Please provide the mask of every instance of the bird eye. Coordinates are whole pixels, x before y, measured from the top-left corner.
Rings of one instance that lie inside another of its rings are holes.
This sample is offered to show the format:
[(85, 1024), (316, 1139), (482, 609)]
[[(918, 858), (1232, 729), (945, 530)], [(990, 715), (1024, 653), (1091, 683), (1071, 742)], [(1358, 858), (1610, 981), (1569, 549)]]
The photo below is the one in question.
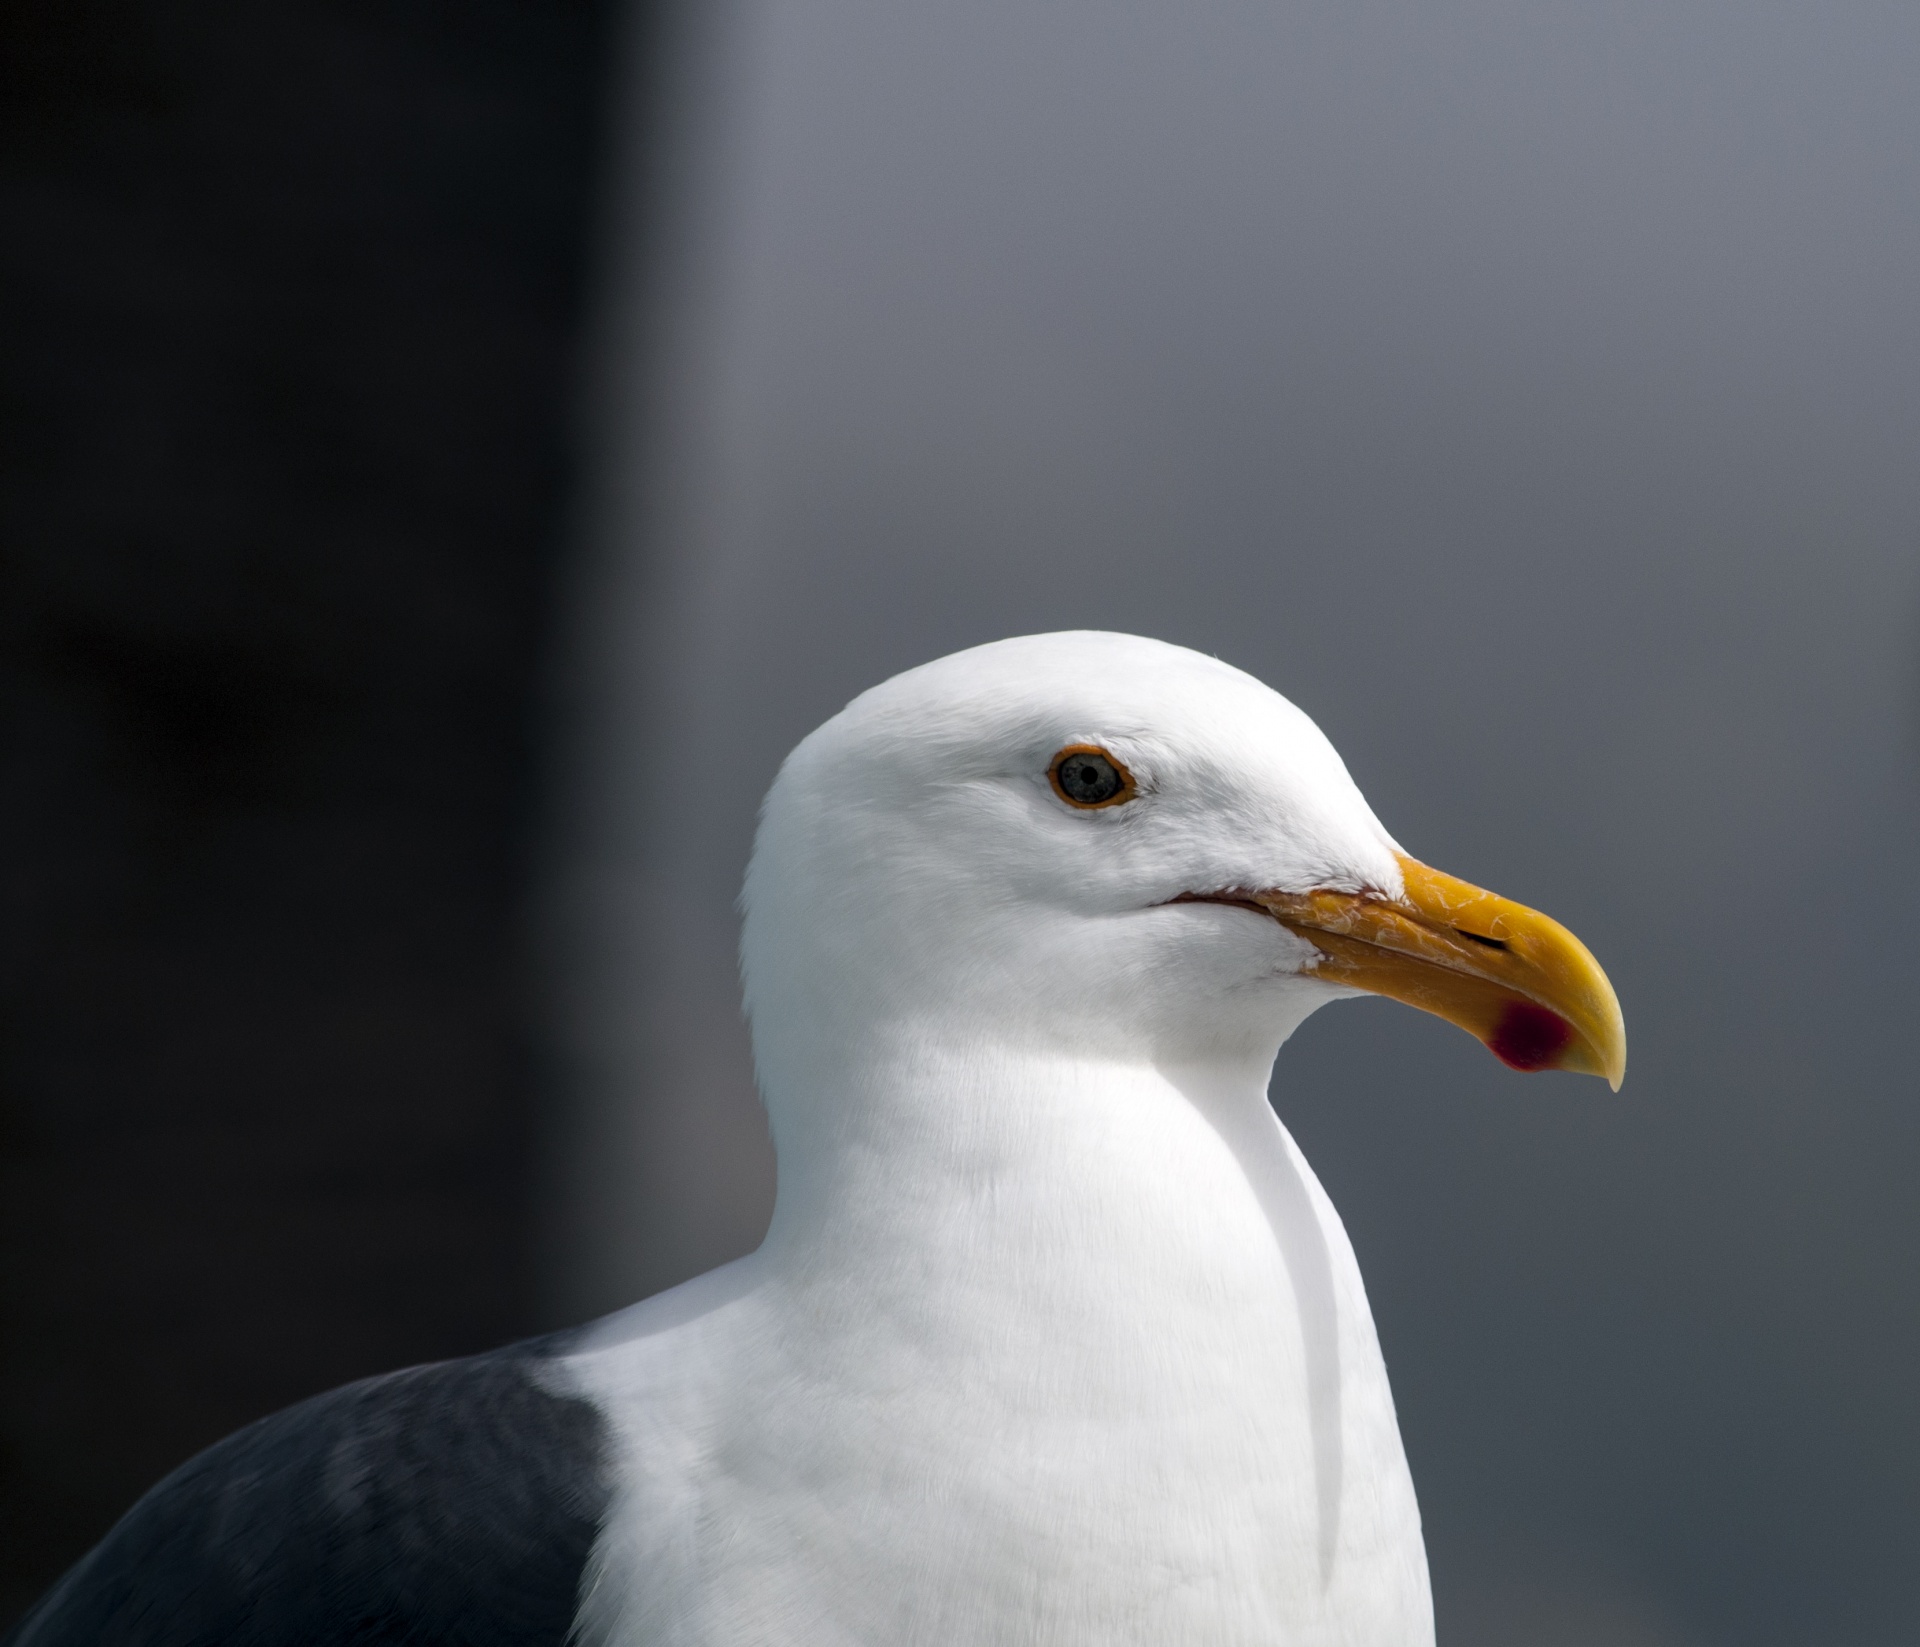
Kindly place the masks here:
[(1123, 766), (1105, 751), (1091, 746), (1071, 746), (1057, 754), (1050, 770), (1050, 778), (1057, 793), (1070, 804), (1083, 808), (1097, 808), (1119, 804), (1132, 798), (1135, 786), (1132, 777)]

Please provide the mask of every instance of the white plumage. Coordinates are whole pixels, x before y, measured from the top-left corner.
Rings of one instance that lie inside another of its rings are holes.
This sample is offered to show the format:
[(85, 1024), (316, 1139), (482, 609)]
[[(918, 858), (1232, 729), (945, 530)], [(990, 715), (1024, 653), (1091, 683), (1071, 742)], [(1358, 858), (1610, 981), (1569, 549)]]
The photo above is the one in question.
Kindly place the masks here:
[[(999, 642), (919, 668), (865, 694), (795, 749), (770, 792), (746, 884), (743, 966), (758, 1072), (779, 1156), (779, 1200), (765, 1244), (751, 1256), (607, 1320), (567, 1369), (615, 1423), (621, 1485), (595, 1553), (583, 1615), (587, 1641), (658, 1644), (1099, 1643), (1420, 1644), (1433, 1634), (1419, 1517), (1364, 1287), (1340, 1220), (1266, 1099), (1275, 1053), (1309, 1012), (1348, 990), (1314, 975), (1320, 949), (1246, 902), (1173, 901), (1260, 889), (1398, 897), (1404, 860), (1313, 723), (1257, 681), (1211, 658), (1133, 637), (1080, 632)], [(1136, 785), (1128, 804), (1079, 808), (1048, 781), (1056, 750), (1103, 749)]]

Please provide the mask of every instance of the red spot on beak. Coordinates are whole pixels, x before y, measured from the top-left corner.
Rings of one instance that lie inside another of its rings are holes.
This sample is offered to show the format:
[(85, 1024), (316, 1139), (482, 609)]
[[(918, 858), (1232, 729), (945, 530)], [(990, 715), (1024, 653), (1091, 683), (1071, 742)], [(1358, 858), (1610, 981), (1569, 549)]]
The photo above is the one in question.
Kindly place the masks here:
[(1531, 1002), (1515, 1001), (1506, 1006), (1488, 1046), (1503, 1062), (1517, 1070), (1530, 1072), (1554, 1066), (1575, 1035), (1572, 1026), (1557, 1014)]

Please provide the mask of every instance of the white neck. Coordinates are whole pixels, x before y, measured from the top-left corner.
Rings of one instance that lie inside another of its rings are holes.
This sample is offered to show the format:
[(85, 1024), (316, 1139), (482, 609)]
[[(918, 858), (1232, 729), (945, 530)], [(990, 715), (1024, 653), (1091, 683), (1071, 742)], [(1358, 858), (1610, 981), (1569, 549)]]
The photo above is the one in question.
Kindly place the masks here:
[[(978, 1605), (983, 1573), (1003, 1571), (1007, 1543), (1072, 1536), (1089, 1585), (1130, 1593), (1117, 1573), (1173, 1564), (1209, 1593), (1192, 1622), (1228, 1639), (1264, 1639), (1282, 1616), (1339, 1617), (1334, 1595), (1375, 1577), (1381, 1504), (1412, 1510), (1390, 1404), (1359, 1277), (1337, 1218), (1266, 1102), (1266, 1066), (1254, 1061), (1202, 1068), (927, 1052), (873, 1059), (842, 1092), (839, 1125), (825, 1149), (782, 1164), (781, 1200), (759, 1262), (784, 1319), (782, 1380), (811, 1434), (884, 1435), (920, 1464), (860, 1560), (918, 1571), (929, 1562)], [(915, 1519), (930, 1497), (972, 1504), (979, 1525), (995, 1527), (991, 1553), (950, 1547)], [(1130, 1639), (1123, 1607), (1092, 1638)], [(1190, 1530), (1190, 1548), (1164, 1548), (1169, 1524)], [(1070, 1612), (1093, 1604), (1073, 1584)], [(1343, 1583), (1341, 1551), (1358, 1557)], [(1180, 1613), (1161, 1619), (1180, 1638)]]
[(1213, 1267), (1232, 1246), (1261, 1268), (1283, 1242), (1283, 1213), (1262, 1197), (1285, 1167), (1285, 1140), (1265, 1102), (1266, 1067), (1253, 1059), (1200, 1069), (915, 1043), (872, 1044), (829, 1089), (796, 1095), (805, 1126), (781, 1128), (782, 1094), (773, 1099), (780, 1164), (780, 1192), (762, 1258), (782, 1275), (825, 1283), (838, 1277), (864, 1288), (909, 1269), (922, 1293), (936, 1275), (971, 1276), (1008, 1264), (1039, 1281), (1050, 1275), (1079, 1286), (1085, 1264), (1139, 1258), (1141, 1280), (1184, 1258)]
[[(700, 1431), (724, 1438), (724, 1467), (685, 1495), (662, 1498), (645, 1525), (727, 1527), (724, 1554), (634, 1576), (634, 1592), (668, 1597), (679, 1624), (646, 1640), (1018, 1643), (1416, 1643), (1432, 1639), (1418, 1522), (1360, 1279), (1336, 1216), (1265, 1101), (1265, 1069), (1250, 1060), (1200, 1069), (926, 1050), (867, 1058), (837, 1094), (805, 1093), (818, 1150), (781, 1159), (782, 1195), (769, 1236), (683, 1350), (653, 1338), (655, 1366), (689, 1369)], [(635, 1432), (650, 1480), (659, 1478), (665, 1437)], [(765, 1619), (819, 1620), (800, 1635), (766, 1634)], [(651, 1374), (645, 1410), (661, 1410)]]

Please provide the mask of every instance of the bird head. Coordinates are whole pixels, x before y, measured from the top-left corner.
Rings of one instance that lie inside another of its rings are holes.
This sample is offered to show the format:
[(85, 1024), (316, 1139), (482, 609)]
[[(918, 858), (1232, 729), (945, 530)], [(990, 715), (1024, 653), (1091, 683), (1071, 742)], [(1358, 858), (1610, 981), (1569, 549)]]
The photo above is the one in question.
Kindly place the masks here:
[(1305, 714), (1255, 678), (1205, 655), (1134, 636), (1073, 632), (1011, 639), (962, 652), (906, 672), (861, 695), (792, 751), (767, 798), (744, 893), (743, 973), (763, 1085), (770, 1069), (823, 1079), (876, 1037), (897, 1057), (1023, 1055), (1181, 1063), (1267, 1061), (1309, 1011), (1344, 994), (1378, 993), (1448, 1018), (1514, 1067), (1599, 1073), (1617, 1088), (1625, 1066), (1624, 1026), (1612, 987), (1587, 949), (1551, 918), (1427, 867), (1403, 851), (1374, 816), (1331, 744)]

